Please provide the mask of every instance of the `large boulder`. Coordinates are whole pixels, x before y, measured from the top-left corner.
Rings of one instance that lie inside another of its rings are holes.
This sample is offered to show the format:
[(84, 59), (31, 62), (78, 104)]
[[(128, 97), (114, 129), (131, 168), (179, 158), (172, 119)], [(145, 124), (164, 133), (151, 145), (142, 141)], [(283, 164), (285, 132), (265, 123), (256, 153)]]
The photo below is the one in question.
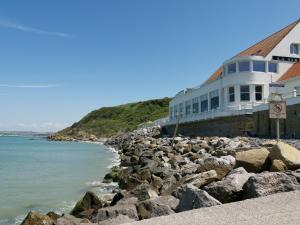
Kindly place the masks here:
[(262, 148), (258, 149), (253, 149), (246, 151), (237, 152), (235, 156), (236, 158), (236, 167), (243, 167), (249, 172), (254, 172), (256, 173), (261, 172), (270, 168), (271, 164), (271, 162), (268, 156), (270, 152), (265, 148)]
[(198, 172), (203, 172), (211, 170), (215, 170), (216, 171), (218, 175), (218, 179), (221, 179), (227, 175), (234, 167), (236, 163), (235, 159), (233, 156), (229, 155), (227, 156), (223, 156), (219, 158), (212, 156), (208, 157), (203, 159), (197, 160), (197, 164), (199, 164), (197, 171)]
[(82, 199), (77, 202), (75, 206), (71, 212), (71, 215), (81, 218), (91, 218), (92, 215), (97, 209), (102, 208), (103, 204), (101, 200), (99, 199), (97, 195), (92, 192), (87, 192)]
[(77, 218), (71, 215), (65, 214), (65, 215), (57, 219), (56, 225), (77, 225), (90, 224), (90, 221), (87, 219)]
[(158, 195), (155, 190), (153, 190), (151, 186), (147, 184), (140, 184), (142, 185), (138, 185), (135, 189), (131, 191), (131, 195), (132, 195), (138, 199), (139, 201), (143, 201), (154, 197), (157, 197)]
[(250, 177), (243, 187), (244, 191), (244, 198), (252, 198), (270, 195), (270, 194), (274, 194), (280, 192), (284, 192), (296, 190), (300, 189), (300, 186), (295, 177), (287, 175), (287, 174), (279, 172), (263, 172), (265, 173), (255, 174), (256, 175)]
[(137, 208), (140, 220), (141, 219), (146, 219), (150, 218), (155, 217), (172, 214), (175, 213), (174, 211), (178, 205), (179, 201), (178, 199), (172, 196), (159, 196), (159, 197), (140, 202), (138, 203)]
[(96, 216), (93, 217), (91, 221), (95, 223), (99, 223), (99, 222), (114, 218), (118, 217), (119, 215), (123, 215), (127, 216), (131, 219), (136, 220), (138, 220), (138, 216), (136, 208), (136, 206), (132, 204), (128, 204), (126, 205), (117, 205), (100, 209), (98, 211), (96, 215)]
[(271, 149), (269, 157), (273, 160), (280, 160), (290, 169), (296, 169), (300, 168), (300, 151), (297, 149), (285, 143), (281, 142), (279, 142)]
[(297, 170), (293, 171), (287, 171), (285, 172), (287, 175), (295, 177), (300, 184), (300, 169)]
[[(111, 218), (107, 220), (102, 221), (98, 221), (100, 222), (93, 224), (95, 225), (117, 225), (130, 223), (136, 221), (135, 219), (132, 219), (125, 215), (118, 215), (117, 217)], [(88, 224), (91, 225), (92, 225), (92, 224)]]
[(193, 174), (195, 175), (188, 176), (184, 178), (184, 183), (188, 183), (193, 185), (199, 188), (208, 184), (218, 179), (218, 175), (216, 171), (215, 170), (212, 170), (204, 172), (197, 174)]
[(280, 160), (279, 160), (276, 159), (272, 161), (272, 166), (271, 164), (270, 171), (273, 172), (282, 172), (288, 170), (287, 166)]
[(198, 189), (198, 188), (190, 184), (188, 184), (182, 188), (181, 196), (179, 204), (177, 208), (176, 209), (177, 212), (179, 212), (200, 208), (213, 206), (222, 204), (218, 200), (209, 195), (206, 191)]
[(240, 167), (233, 170), (224, 178), (220, 181), (214, 182), (209, 184), (202, 189), (206, 191), (209, 193), (209, 194), (218, 200), (223, 203), (233, 202), (234, 201), (241, 200), (243, 192), (243, 187), (244, 185), (252, 174), (247, 172), (244, 168)]
[(27, 215), (26, 217), (21, 224), (22, 225), (52, 225), (54, 222), (49, 216), (41, 214), (37, 212), (30, 211)]

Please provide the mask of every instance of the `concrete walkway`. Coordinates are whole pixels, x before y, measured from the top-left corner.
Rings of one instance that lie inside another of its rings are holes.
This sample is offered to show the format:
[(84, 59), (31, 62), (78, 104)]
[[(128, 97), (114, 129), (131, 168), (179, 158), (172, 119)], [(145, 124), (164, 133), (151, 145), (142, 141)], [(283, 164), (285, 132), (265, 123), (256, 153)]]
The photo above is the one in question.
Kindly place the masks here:
[(193, 224), (206, 225), (269, 225), (300, 225), (300, 191), (295, 191), (291, 192), (281, 193), (260, 198), (253, 199), (232, 203), (212, 207), (193, 210), (167, 216), (159, 217), (141, 221), (134, 222), (126, 225), (189, 225)]

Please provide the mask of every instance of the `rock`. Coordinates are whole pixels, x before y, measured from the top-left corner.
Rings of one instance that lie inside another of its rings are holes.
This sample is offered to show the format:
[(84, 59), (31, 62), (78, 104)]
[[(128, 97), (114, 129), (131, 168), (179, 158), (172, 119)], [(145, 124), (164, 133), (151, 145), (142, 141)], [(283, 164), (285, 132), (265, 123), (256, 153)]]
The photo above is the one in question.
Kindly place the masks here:
[(244, 191), (244, 198), (252, 198), (270, 195), (270, 194), (274, 194), (280, 192), (285, 192), (289, 191), (298, 190), (300, 187), (295, 177), (289, 176), (287, 174), (279, 172), (263, 172), (265, 173), (255, 174), (256, 175), (250, 177), (243, 187)]
[(137, 204), (138, 200), (138, 198), (136, 197), (128, 196), (130, 197), (125, 197), (118, 201), (116, 205), (133, 205)]
[(271, 149), (269, 157), (273, 160), (278, 159), (276, 160), (280, 160), (290, 169), (296, 169), (300, 168), (300, 151), (297, 149), (285, 143), (281, 142), (280, 142)]
[(77, 225), (86, 224), (90, 224), (90, 221), (87, 219), (76, 218), (76, 217), (66, 214), (65, 215), (57, 219), (56, 225)]
[(234, 168), (235, 164), (235, 159), (233, 156), (229, 155), (227, 156), (223, 156), (219, 158), (212, 156), (202, 159), (198, 160), (197, 162), (199, 165), (197, 172), (203, 172), (211, 170), (215, 170), (216, 171), (218, 175), (218, 179), (222, 179), (224, 177)]
[(233, 170), (224, 178), (220, 181), (214, 182), (209, 184), (202, 189), (206, 191), (206, 192), (218, 200), (223, 203), (226, 203), (240, 200), (242, 199), (243, 191), (243, 187), (244, 185), (252, 174), (248, 173), (244, 168), (240, 167)]
[(222, 204), (220, 202), (211, 196), (205, 191), (201, 190), (196, 187), (192, 185), (188, 184), (183, 189), (179, 203), (178, 207), (176, 208), (176, 212), (180, 212), (199, 208), (213, 206)]
[(159, 177), (154, 175), (152, 175), (152, 180), (151, 184), (158, 193), (163, 184), (163, 180)]
[(54, 222), (58, 221), (56, 220), (62, 216), (56, 213), (51, 211), (52, 212), (49, 212), (45, 215), (49, 216)]
[(91, 221), (95, 223), (97, 223), (106, 220), (118, 217), (119, 215), (123, 215), (127, 216), (131, 219), (138, 220), (138, 216), (137, 212), (136, 207), (135, 205), (131, 205), (127, 204), (129, 205), (119, 205), (103, 208), (98, 210), (97, 214), (93, 217)]
[(156, 192), (152, 189), (150, 185), (146, 184), (142, 184), (140, 185), (139, 185), (133, 190), (131, 192), (132, 195), (138, 198), (139, 201), (143, 201), (151, 198), (156, 197), (158, 196)]
[(179, 201), (179, 200), (172, 196), (159, 196), (159, 197), (140, 202), (137, 206), (137, 209), (139, 214), (139, 218), (142, 219), (146, 219), (150, 218), (155, 217), (172, 214), (175, 213), (174, 211), (178, 205)]
[(287, 166), (280, 160), (273, 160), (272, 163), (270, 170), (272, 172), (282, 172), (288, 170)]
[(284, 173), (288, 175), (294, 177), (297, 179), (298, 183), (300, 183), (300, 169), (299, 169), (295, 171), (288, 171)]
[(203, 172), (199, 174), (196, 174), (189, 176), (184, 179), (184, 183), (188, 183), (193, 185), (199, 188), (208, 184), (216, 180), (217, 180), (218, 176), (215, 170), (211, 170), (209, 171)]
[(49, 216), (40, 214), (41, 213), (30, 211), (27, 215), (26, 217), (21, 224), (22, 225), (52, 225), (54, 222)]
[(177, 180), (174, 175), (170, 175), (166, 177), (165, 176), (165, 180), (164, 178), (163, 181), (162, 185), (160, 189), (160, 193), (164, 195), (170, 195), (168, 194), (172, 193), (173, 189), (177, 188)]
[(116, 225), (134, 222), (135, 220), (136, 219), (132, 219), (127, 216), (123, 215), (117, 215), (119, 216), (103, 221), (101, 221), (95, 224), (96, 225)]
[(115, 167), (112, 167), (110, 172), (109, 173), (105, 175), (104, 179), (104, 183), (105, 181), (108, 182), (118, 182), (119, 180), (119, 174), (120, 170), (117, 166), (113, 166)]
[(269, 141), (265, 141), (261, 143), (261, 146), (267, 148), (271, 148), (278, 143), (274, 140), (267, 140)]
[(103, 204), (99, 198), (98, 199), (97, 195), (92, 192), (87, 192), (82, 199), (77, 202), (74, 208), (71, 212), (71, 215), (81, 218), (90, 218), (94, 212), (95, 211), (100, 208), (102, 208)]
[(264, 171), (269, 169), (271, 165), (271, 161), (269, 160), (268, 156), (270, 152), (265, 148), (261, 148), (259, 149), (253, 149), (246, 151), (237, 152), (235, 156), (236, 158), (236, 167), (243, 167), (249, 172), (254, 172), (256, 173)]

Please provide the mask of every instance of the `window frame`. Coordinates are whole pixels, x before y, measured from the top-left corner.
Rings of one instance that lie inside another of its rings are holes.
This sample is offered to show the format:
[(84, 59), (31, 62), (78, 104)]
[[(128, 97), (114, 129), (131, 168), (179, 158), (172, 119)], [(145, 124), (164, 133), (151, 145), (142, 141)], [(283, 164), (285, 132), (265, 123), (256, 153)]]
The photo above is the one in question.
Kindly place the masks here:
[(190, 116), (192, 111), (191, 108), (192, 108), (191, 105), (191, 101), (189, 100), (187, 101), (185, 101), (185, 115), (186, 117)]
[[(240, 100), (241, 102), (245, 102), (250, 101), (250, 85), (240, 85)], [(242, 91), (242, 87), (248, 87), (248, 92)], [(247, 100), (243, 99), (242, 96), (247, 94), (248, 96)]]
[[(230, 86), (229, 88), (228, 86), (228, 102), (233, 103), (231, 102), (235, 102), (235, 87), (234, 86)], [(231, 89), (233, 89), (233, 93), (230, 92)], [(230, 98), (233, 97), (233, 99)]]
[[(263, 99), (263, 85), (258, 85), (260, 84), (256, 85), (255, 86), (255, 101), (260, 101), (264, 100)], [(257, 91), (257, 87), (261, 87), (261, 91), (259, 92)], [(257, 98), (257, 95), (260, 94), (260, 98), (261, 96), (260, 100)]]
[[(252, 63), (252, 71), (255, 72), (260, 72), (265, 73), (266, 71), (266, 61), (258, 60), (253, 60)], [(264, 65), (264, 70), (263, 71), (259, 70), (255, 70), (255, 63), (263, 63)]]
[[(208, 94), (203, 94), (205, 95), (201, 95), (200, 98), (200, 111), (201, 113), (206, 112), (209, 110), (208, 105)], [(204, 104), (205, 103), (207, 104)]]
[[(295, 55), (299, 55), (299, 44), (295, 43), (291, 43), (290, 48), (290, 54)], [(295, 51), (293, 50), (297, 49), (297, 53), (295, 53)], [(294, 48), (295, 47), (297, 48)]]
[[(192, 99), (192, 113), (194, 114), (198, 114), (199, 112), (199, 99), (200, 98), (196, 97)], [(198, 107), (195, 107), (196, 106)]]
[[(232, 62), (234, 63), (229, 63), (227, 66), (227, 74), (232, 74), (237, 72), (237, 69), (236, 62)], [(230, 70), (230, 66), (233, 66), (234, 65), (233, 69), (234, 67), (234, 70), (232, 71)]]
[[(278, 73), (279, 65), (277, 62), (268, 62), (268, 72), (271, 73), (275, 73), (273, 74), (277, 73), (276, 74)], [(271, 64), (275, 64), (276, 72), (270, 71), (270, 66)]]
[[(238, 71), (241, 72), (250, 72), (251, 68), (250, 63), (250, 61), (238, 61)], [(241, 63), (248, 63), (248, 70), (241, 70)]]
[(217, 89), (215, 90), (210, 92), (209, 95), (210, 106), (210, 110), (214, 110), (219, 108), (220, 106), (220, 100), (219, 89)]

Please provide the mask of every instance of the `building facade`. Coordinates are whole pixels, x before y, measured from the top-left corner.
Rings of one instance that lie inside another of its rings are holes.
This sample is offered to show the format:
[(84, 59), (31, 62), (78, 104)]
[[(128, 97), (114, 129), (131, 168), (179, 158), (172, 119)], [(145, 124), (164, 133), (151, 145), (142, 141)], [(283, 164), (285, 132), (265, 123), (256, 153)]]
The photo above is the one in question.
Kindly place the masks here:
[(164, 124), (170, 124), (190, 122), (220, 117), (247, 114), (252, 112), (259, 105), (267, 103), (270, 96), (270, 93), (274, 91), (269, 86), (270, 83), (279, 82), (285, 84), (285, 87), (281, 90), (286, 98), (288, 98), (300, 95), (300, 19), (291, 24), (250, 47), (224, 62), (216, 72), (210, 76), (206, 82), (199, 86), (194, 88), (188, 88), (176, 94), (169, 106), (169, 117), (164, 120)]

